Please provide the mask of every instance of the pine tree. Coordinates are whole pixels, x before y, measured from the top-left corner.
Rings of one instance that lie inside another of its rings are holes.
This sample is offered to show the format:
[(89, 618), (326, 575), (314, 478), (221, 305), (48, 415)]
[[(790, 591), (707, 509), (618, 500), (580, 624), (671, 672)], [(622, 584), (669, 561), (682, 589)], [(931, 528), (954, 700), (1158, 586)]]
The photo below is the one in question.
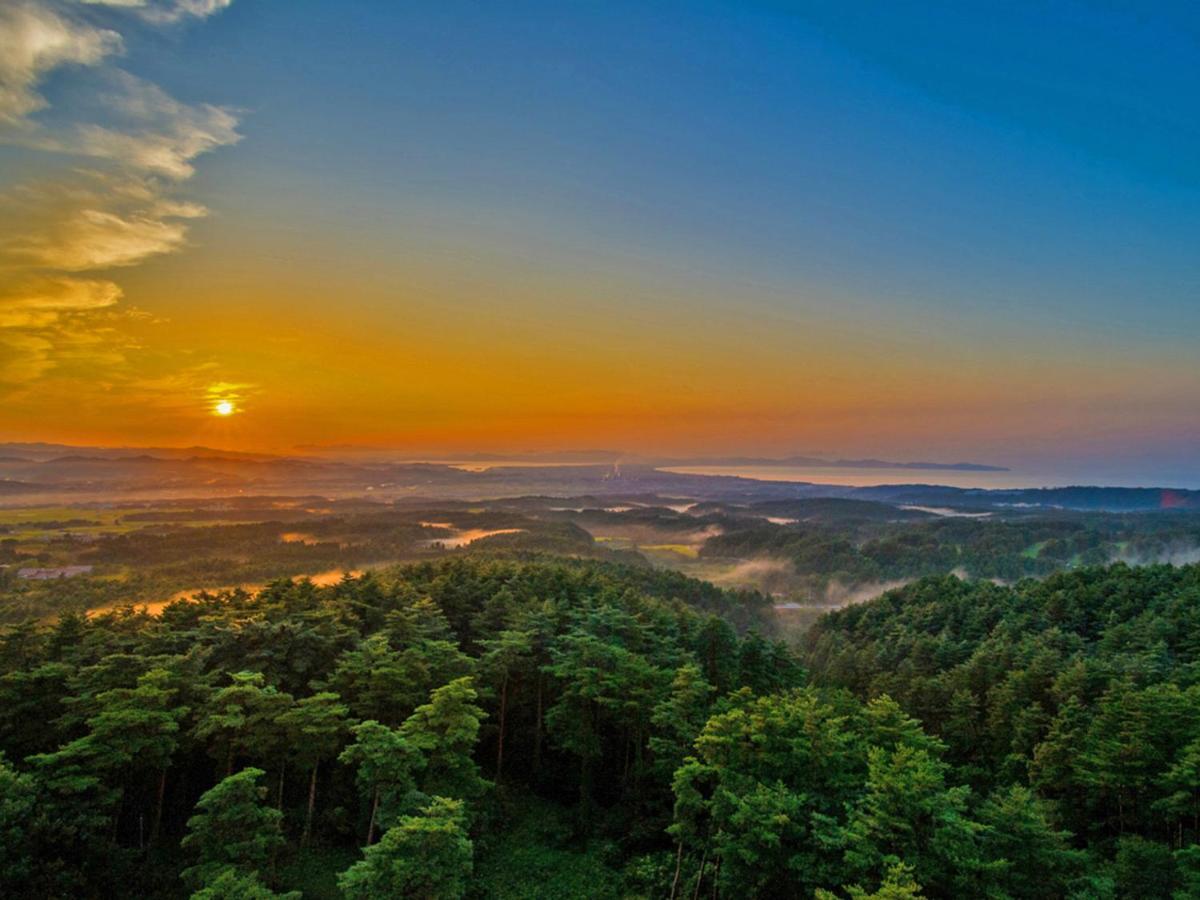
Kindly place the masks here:
[(457, 679), (433, 691), (428, 703), (417, 708), (401, 727), (401, 735), (414, 747), (420, 750), (426, 762), (420, 781), (420, 789), (428, 795), (437, 795), (463, 799), (477, 798), (487, 789), (488, 783), (481, 776), (473, 755), (484, 711), (475, 704), (478, 695), (473, 686), (475, 680), (470, 676)]
[(1011, 785), (992, 794), (979, 809), (978, 816), (983, 828), (981, 839), (984, 855), (994, 863), (989, 877), (995, 891), (1012, 898), (1031, 898), (1067, 895), (1069, 883), (1083, 867), (1084, 856), (1070, 847), (1071, 833), (1054, 829), (1049, 807), (1027, 788), (1020, 785)]
[(510, 690), (514, 681), (531, 668), (533, 663), (532, 650), (532, 633), (521, 630), (503, 630), (496, 638), (482, 641), (481, 645), (484, 651), (480, 664), (482, 677), (488, 678), (495, 687), (498, 700), (498, 713), (495, 776), (497, 784), (502, 779)]
[(391, 900), (402, 897), (408, 900), (457, 900), (464, 896), (473, 867), (473, 846), (467, 834), (461, 801), (437, 797), (417, 815), (404, 817), (384, 834), (379, 843), (364, 849), (364, 858), (339, 876), (338, 884), (347, 900)]
[(162, 817), (167, 772), (178, 742), (179, 723), (189, 710), (185, 707), (174, 705), (175, 691), (169, 684), (172, 675), (164, 669), (154, 669), (140, 677), (134, 689), (117, 689), (98, 695), (100, 711), (88, 721), (92, 738), (98, 745), (120, 747), (135, 768), (157, 772), (156, 796), (150, 836), (151, 844), (157, 840)]
[[(921, 892), (921, 888), (914, 879), (912, 867), (898, 861), (890, 864), (879, 889), (873, 892), (869, 892), (856, 885), (846, 887), (848, 900), (923, 900), (924, 896)], [(837, 895), (824, 889), (817, 889), (813, 900), (838, 900)]]
[(38, 864), (33, 832), (38, 802), (36, 781), (31, 774), (17, 772), (0, 753), (0, 895), (17, 896), (28, 887), (32, 875)]
[(265, 772), (256, 768), (247, 768), (227, 777), (201, 796), (196, 806), (197, 812), (187, 821), (188, 833), (181, 842), (181, 846), (192, 853), (197, 863), (183, 871), (183, 878), (198, 888), (215, 880), (222, 870), (231, 867), (244, 874), (259, 873), (272, 862), (275, 853), (284, 843), (280, 825), (282, 814), (265, 802), (267, 789), (258, 783)]
[(221, 762), (224, 774), (231, 774), (238, 757), (250, 757), (254, 762), (266, 764), (286, 744), (278, 730), (277, 721), (292, 706), (292, 697), (267, 684), (263, 673), (244, 671), (231, 674), (231, 683), (212, 694), (200, 709), (192, 734), (197, 741), (208, 746), (213, 756)]
[(715, 688), (703, 679), (699, 666), (691, 664), (678, 668), (672, 681), (670, 694), (655, 706), (650, 719), (655, 731), (649, 739), (649, 747), (654, 755), (654, 766), (667, 780), (691, 752), (695, 740), (709, 717), (711, 698)]
[(339, 756), (339, 761), (356, 767), (356, 781), (361, 792), (370, 804), (370, 816), (366, 840), (367, 845), (373, 844), (376, 828), (382, 823), (387, 826), (415, 786), (415, 773), (425, 765), (425, 761), (417, 747), (397, 729), (393, 729), (374, 721), (366, 721), (350, 729), (355, 739)]
[(263, 885), (256, 872), (245, 872), (233, 867), (226, 867), (212, 871), (203, 882), (202, 886), (191, 895), (190, 900), (302, 900), (302, 893), (298, 891), (278, 893)]
[(319, 765), (336, 754), (347, 727), (347, 708), (336, 693), (322, 692), (298, 701), (276, 721), (286, 730), (293, 749), (293, 758), (300, 764), (310, 769), (310, 781), (305, 824), (301, 842), (303, 848), (310, 842), (317, 792)]

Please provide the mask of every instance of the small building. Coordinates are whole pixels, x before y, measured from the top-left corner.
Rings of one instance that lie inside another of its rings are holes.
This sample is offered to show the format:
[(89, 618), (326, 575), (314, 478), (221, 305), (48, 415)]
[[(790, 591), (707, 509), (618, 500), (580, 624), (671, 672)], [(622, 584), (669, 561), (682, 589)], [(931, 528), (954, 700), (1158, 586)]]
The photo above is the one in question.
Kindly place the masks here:
[(93, 565), (71, 565), (58, 567), (25, 567), (17, 570), (17, 578), (29, 580), (54, 580), (64, 578), (69, 578), (92, 573)]

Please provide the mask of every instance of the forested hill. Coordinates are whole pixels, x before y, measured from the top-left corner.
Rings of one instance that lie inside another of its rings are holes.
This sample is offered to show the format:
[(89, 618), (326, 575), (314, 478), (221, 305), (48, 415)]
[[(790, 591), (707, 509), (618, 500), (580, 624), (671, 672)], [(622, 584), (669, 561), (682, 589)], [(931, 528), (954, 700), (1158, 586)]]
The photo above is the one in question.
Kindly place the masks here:
[(1007, 587), (936, 577), (820, 620), (801, 659), (752, 627), (761, 596), (729, 594), (677, 575), (595, 561), (466, 556), (386, 570), (326, 587), (283, 580), (256, 594), (234, 592), (170, 604), (158, 618), (129, 610), (15, 626), (0, 633), (0, 896), (40, 898), (193, 898), (199, 900), (454, 898), (852, 898), (1179, 898), (1200, 896), (1200, 568), (1112, 566)]
[[(739, 690), (766, 695), (799, 683), (801, 673), (789, 650), (753, 631), (741, 635), (720, 612), (749, 625), (763, 597), (728, 593), (676, 574), (587, 561), (462, 557), (398, 568), (322, 588), (283, 580), (254, 595), (236, 591), (172, 604), (157, 618), (129, 610), (88, 618), (69, 614), (50, 626), (30, 623), (0, 631), (0, 894), (6, 897), (271, 897), (273, 888), (303, 890), (306, 897), (526, 896), (545, 887), (551, 896), (616, 896), (621, 857), (670, 846), (671, 776), (706, 717), (712, 697)], [(625, 836), (610, 865), (587, 848)], [(516, 821), (535, 829), (514, 845), (502, 843)], [(561, 879), (519, 861), (531, 853)]]
[[(943, 741), (954, 778), (983, 793), (1019, 784), (1047, 802), (1055, 827), (1071, 832), (1071, 845), (1089, 850), (1089, 869), (1102, 875), (1089, 896), (1152, 897), (1200, 897), (1200, 575), (1200, 566), (1092, 567), (1008, 586), (949, 577), (927, 578), (868, 602), (823, 616), (807, 636), (805, 659), (815, 683), (851, 689), (860, 699), (889, 695)], [(1049, 875), (1036, 896), (1059, 896)]]

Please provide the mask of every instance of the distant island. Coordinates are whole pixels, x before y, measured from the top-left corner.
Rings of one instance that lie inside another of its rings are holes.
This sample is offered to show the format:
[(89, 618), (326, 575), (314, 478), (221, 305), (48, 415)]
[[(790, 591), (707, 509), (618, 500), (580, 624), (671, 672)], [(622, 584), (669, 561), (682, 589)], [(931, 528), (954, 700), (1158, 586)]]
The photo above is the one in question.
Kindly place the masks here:
[(780, 458), (727, 457), (688, 459), (654, 460), (657, 466), (785, 466), (822, 468), (891, 469), (985, 472), (1006, 472), (1011, 470), (1005, 467), (967, 462), (944, 463), (923, 461), (911, 462), (897, 462), (871, 458), (863, 459), (830, 459), (806, 456), (792, 456)]

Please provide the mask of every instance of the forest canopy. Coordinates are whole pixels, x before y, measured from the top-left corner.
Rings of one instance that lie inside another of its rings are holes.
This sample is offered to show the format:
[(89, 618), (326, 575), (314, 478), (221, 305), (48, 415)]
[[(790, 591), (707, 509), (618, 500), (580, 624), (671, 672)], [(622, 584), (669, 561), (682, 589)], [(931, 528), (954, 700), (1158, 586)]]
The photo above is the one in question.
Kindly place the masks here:
[(0, 888), (7, 897), (820, 897), (1189, 897), (1200, 888), (1200, 723), (1197, 680), (1200, 568), (1110, 566), (1006, 586), (936, 576), (822, 618), (797, 650), (772, 637), (769, 611), (754, 594), (731, 594), (672, 573), (591, 560), (469, 555), (382, 571), (327, 586), (281, 580), (256, 593), (228, 592), (170, 604), (159, 617), (127, 610), (10, 626), (0, 636)]

